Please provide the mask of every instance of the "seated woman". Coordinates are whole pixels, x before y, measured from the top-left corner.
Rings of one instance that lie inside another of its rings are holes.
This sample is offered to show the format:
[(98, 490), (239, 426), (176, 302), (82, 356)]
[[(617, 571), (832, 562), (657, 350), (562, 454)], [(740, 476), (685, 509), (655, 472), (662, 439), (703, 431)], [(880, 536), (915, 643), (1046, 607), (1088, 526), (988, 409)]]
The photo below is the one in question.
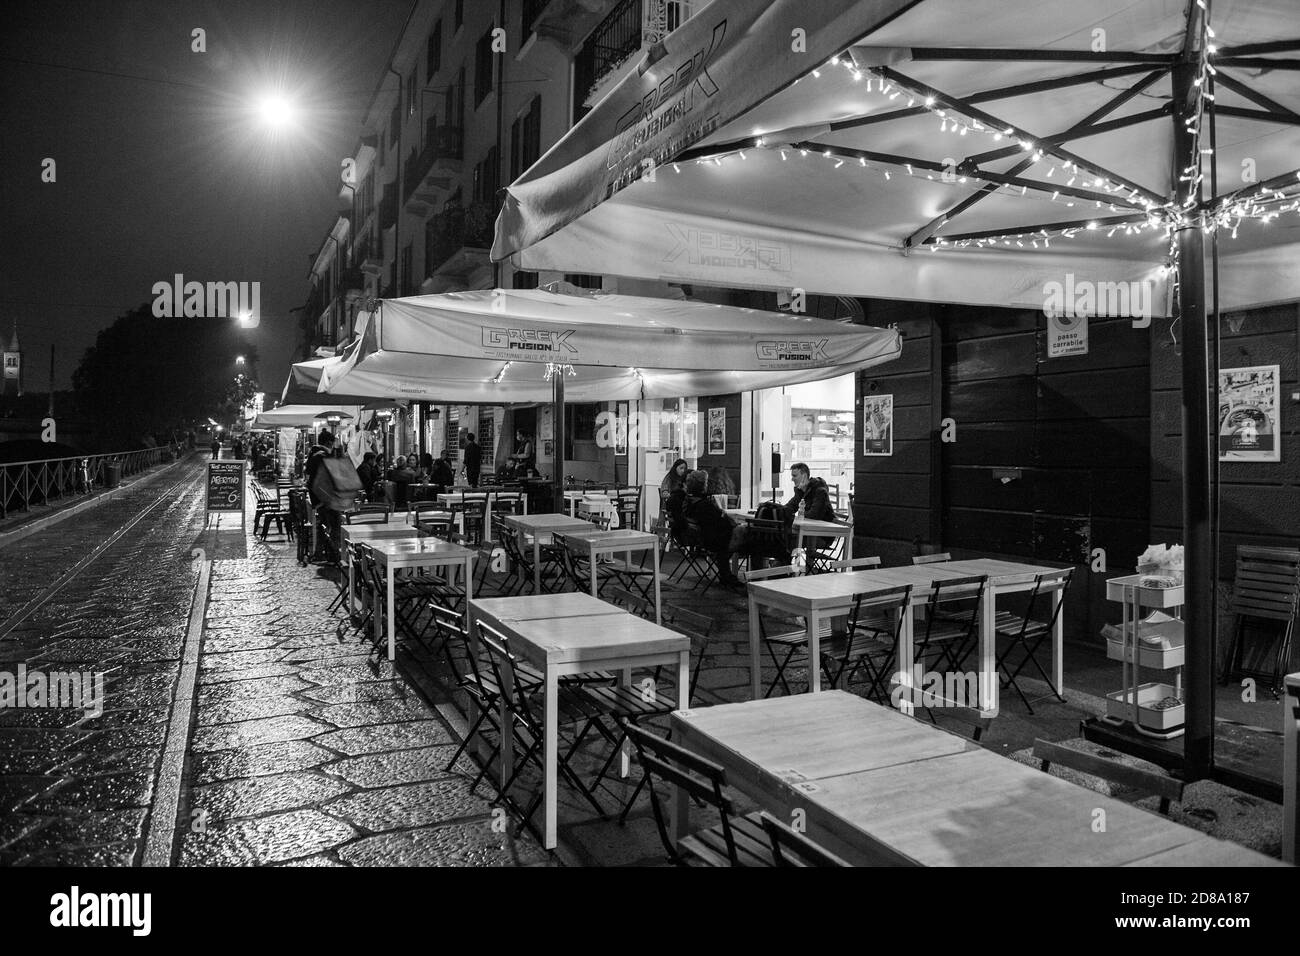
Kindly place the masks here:
[[(742, 587), (741, 583), (735, 574), (735, 568), (745, 547), (746, 528), (743, 522), (733, 521), (708, 493), (708, 475), (703, 470), (692, 472), (686, 477), (680, 507), (681, 518), (689, 530), (697, 533), (699, 545), (714, 555), (720, 582), (726, 587)], [(670, 509), (676, 504), (670, 498)]]

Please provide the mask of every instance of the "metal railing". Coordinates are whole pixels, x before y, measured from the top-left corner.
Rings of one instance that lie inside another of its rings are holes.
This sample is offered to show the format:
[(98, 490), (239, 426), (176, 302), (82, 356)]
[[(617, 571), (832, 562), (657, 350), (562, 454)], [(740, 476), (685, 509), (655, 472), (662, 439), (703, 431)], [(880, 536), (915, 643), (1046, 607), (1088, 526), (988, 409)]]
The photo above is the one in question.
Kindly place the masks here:
[(136, 474), (156, 465), (176, 454), (172, 445), (134, 451), (9, 463), (0, 463), (0, 520), (15, 511), (29, 511), (32, 504), (46, 504), (54, 500), (85, 495), (104, 485), (109, 467), (115, 465), (121, 469), (119, 477)]

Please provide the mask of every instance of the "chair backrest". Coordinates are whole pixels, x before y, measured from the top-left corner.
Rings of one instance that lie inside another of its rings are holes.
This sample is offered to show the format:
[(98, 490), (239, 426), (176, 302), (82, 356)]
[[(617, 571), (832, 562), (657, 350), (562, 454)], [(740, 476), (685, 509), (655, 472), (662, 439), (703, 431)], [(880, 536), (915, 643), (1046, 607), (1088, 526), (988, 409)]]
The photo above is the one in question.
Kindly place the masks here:
[[(1054, 627), (1063, 607), (1063, 601), (1053, 601), (1051, 595), (1056, 591), (1064, 592), (1068, 589), (1075, 569), (1071, 567), (1036, 575), (1034, 586), (1027, 605), (1020, 632), (1022, 635), (1030, 626), (1045, 625), (1049, 629)], [(1034, 614), (1040, 598), (1046, 598), (1051, 609), (1045, 623)]]
[(840, 485), (837, 483), (827, 483), (828, 495), (833, 509), (839, 509), (840, 503)]
[(346, 524), (379, 523), (388, 524), (390, 512), (386, 506), (381, 506), (381, 510), (374, 510), (375, 506), (367, 505), (356, 511), (344, 513), (344, 519)]
[(656, 779), (680, 789), (690, 796), (715, 808), (720, 814), (722, 832), (729, 860), (734, 867), (739, 864), (729, 817), (735, 812), (733, 801), (724, 791), (726, 777), (724, 768), (630, 722), (620, 719), (619, 724), (636, 750), (639, 761), (650, 780), (649, 787), (653, 811), (663, 844), (673, 862), (681, 862), (681, 856), (669, 835), (665, 816), (654, 783)]
[[(938, 616), (937, 609), (940, 604), (970, 603), (970, 618), (966, 625), (971, 628), (977, 626), (980, 604), (987, 581), (986, 575), (946, 579), (936, 579), (931, 582), (931, 592), (927, 601), (926, 632), (927, 637)], [(948, 620), (952, 620), (955, 616), (951, 609), (944, 612)]]
[(1156, 772), (1118, 762), (1100, 755), (1074, 749), (1041, 739), (1035, 739), (1033, 749), (1034, 756), (1041, 761), (1043, 772), (1050, 772), (1051, 763), (1056, 763), (1082, 773), (1093, 775), (1114, 783), (1136, 790), (1144, 796), (1155, 795), (1160, 798), (1160, 812), (1167, 814), (1171, 801), (1182, 801), (1186, 782)]
[(784, 824), (766, 811), (761, 811), (760, 820), (770, 840), (774, 864), (778, 867), (848, 867), (848, 863)]
[(1232, 599), (1232, 610), (1238, 614), (1254, 617), (1294, 621), (1297, 615), (1297, 603), (1300, 598), (1300, 550), (1239, 546)]
[(608, 597), (615, 605), (623, 607), (640, 616), (649, 619), (653, 619), (654, 615), (653, 607), (643, 599), (622, 588), (611, 586), (604, 591)]
[(853, 596), (853, 602), (848, 618), (848, 633), (852, 634), (857, 628), (864, 608), (875, 614), (894, 615), (894, 629), (893, 638), (897, 640), (910, 602), (912, 585), (876, 589), (860, 592)]
[(790, 552), (794, 538), (792, 529), (784, 521), (756, 518), (752, 518), (748, 523), (746, 538), (746, 549), (752, 554), (780, 554), (784, 556)]
[[(528, 696), (516, 678), (516, 659), (509, 649), (509, 641), (507, 636), (481, 621), (476, 621), (477, 641), (483, 649), (486, 662), (497, 687), (501, 688), (507, 704), (521, 718), (536, 728), (537, 724), (528, 701)], [(506, 696), (507, 681), (513, 688), (513, 695)]]
[(791, 565), (784, 565), (776, 567), (748, 571), (745, 575), (745, 582), (751, 582), (796, 576), (802, 573), (802, 569)]
[(882, 559), (878, 556), (868, 556), (850, 559), (833, 561), (828, 564), (828, 568), (833, 571), (842, 571), (846, 572), (856, 570), (879, 567)]
[(453, 673), (457, 673), (453, 646), (469, 659), (470, 672), (478, 679), (477, 665), (468, 640), (468, 635), (462, 623), (462, 614), (436, 602), (430, 602), (428, 606), (431, 611), (433, 623), (436, 631), (444, 636), (443, 649)]
[(952, 560), (950, 553), (945, 552), (936, 554), (922, 555), (917, 555), (912, 558), (913, 565), (920, 565), (943, 562), (947, 562)]

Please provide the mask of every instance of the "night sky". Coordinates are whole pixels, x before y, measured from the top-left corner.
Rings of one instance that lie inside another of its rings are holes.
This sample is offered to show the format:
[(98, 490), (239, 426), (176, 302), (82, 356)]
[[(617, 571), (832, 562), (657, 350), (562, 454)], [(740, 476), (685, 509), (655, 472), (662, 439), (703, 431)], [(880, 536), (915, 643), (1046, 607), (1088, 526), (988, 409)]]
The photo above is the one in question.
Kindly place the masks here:
[[(355, 148), (359, 125), (411, 7), (409, 0), (205, 2), (125, 0), (118, 2), (54, 2), (6, 4), (0, 40), (0, 96), (4, 135), (0, 179), (5, 215), (0, 250), (0, 337), (7, 341), (15, 318), (26, 357), (25, 386), (30, 393), (47, 389), (50, 345), (56, 344), (55, 388), (67, 388), (82, 353), (120, 313), (153, 300), (152, 285), (181, 272), (187, 280), (261, 282), (262, 323), (246, 335), (259, 351), (258, 379), (270, 398), (278, 397), (296, 348), (299, 313), (289, 312), (307, 300), (309, 266), (337, 212), (339, 162)], [(266, 91), (278, 90), (299, 106), (296, 126), (272, 133), (253, 107)], [(191, 52), (194, 28), (205, 29), (207, 53)], [(56, 182), (40, 181), (45, 158), (56, 160)]]

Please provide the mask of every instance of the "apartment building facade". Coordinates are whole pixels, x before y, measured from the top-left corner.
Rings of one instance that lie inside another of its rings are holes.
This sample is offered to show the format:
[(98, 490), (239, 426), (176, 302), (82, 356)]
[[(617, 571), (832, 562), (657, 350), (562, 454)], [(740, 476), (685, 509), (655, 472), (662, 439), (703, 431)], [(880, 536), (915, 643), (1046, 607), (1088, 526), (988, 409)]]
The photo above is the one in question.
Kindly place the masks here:
[[(357, 315), (374, 299), (490, 288), (531, 288), (561, 279), (582, 287), (616, 289), (616, 279), (582, 274), (525, 273), (490, 261), (489, 250), (503, 188), (530, 166), (633, 66), (642, 50), (708, 4), (702, 0), (417, 0), (362, 116), (355, 150), (340, 161), (339, 212), (315, 255), (310, 272), (311, 290), (303, 319), (303, 356), (342, 347), (354, 334)], [(547, 429), (534, 412), (516, 417), (505, 410), (421, 406), (418, 402), (397, 424), (398, 452), (452, 450), (460, 429), (491, 434), (494, 446), (483, 445), (488, 461), (505, 456), (517, 426), (536, 436)], [(539, 441), (539, 467), (554, 458)], [(586, 471), (613, 469), (604, 460)], [(595, 455), (595, 448), (576, 450), (579, 455)]]

